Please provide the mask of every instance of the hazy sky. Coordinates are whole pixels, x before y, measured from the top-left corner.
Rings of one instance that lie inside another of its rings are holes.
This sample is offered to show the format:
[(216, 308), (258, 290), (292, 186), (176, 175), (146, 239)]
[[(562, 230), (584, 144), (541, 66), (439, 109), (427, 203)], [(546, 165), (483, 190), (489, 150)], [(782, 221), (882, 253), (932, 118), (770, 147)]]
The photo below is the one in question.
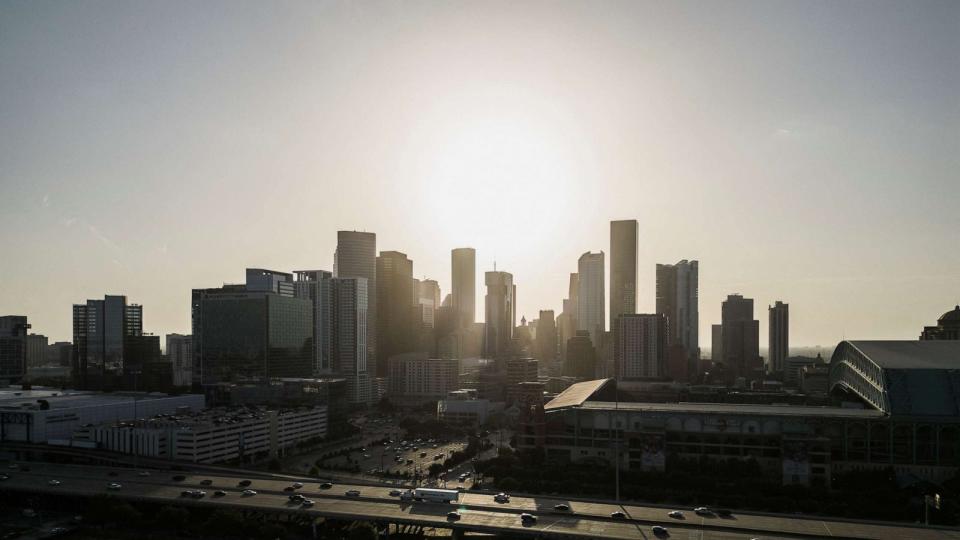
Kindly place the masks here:
[(719, 321), (721, 299), (735, 291), (756, 299), (762, 344), (766, 346), (766, 305), (779, 298), (791, 304), (792, 345), (832, 345), (844, 338), (913, 338), (960, 300), (960, 2), (803, 1), (605, 2), (467, 2), (1, 1), (0, 22), (0, 314), (28, 314), (34, 331), (58, 340), (71, 338), (71, 304), (112, 293), (144, 305), (144, 329), (152, 333), (190, 332), (190, 289), (242, 281), (244, 267), (332, 269), (337, 229), (376, 231), (380, 250), (402, 250), (413, 259), (415, 277), (437, 278), (445, 295), (450, 289), (450, 248), (476, 247), (479, 282), (493, 264), (515, 274), (520, 313), (535, 319), (538, 309), (560, 309), (569, 276), (583, 251), (609, 250), (609, 219), (639, 219), (639, 309), (654, 310), (654, 264), (699, 259), (701, 344), (709, 348), (709, 325)]

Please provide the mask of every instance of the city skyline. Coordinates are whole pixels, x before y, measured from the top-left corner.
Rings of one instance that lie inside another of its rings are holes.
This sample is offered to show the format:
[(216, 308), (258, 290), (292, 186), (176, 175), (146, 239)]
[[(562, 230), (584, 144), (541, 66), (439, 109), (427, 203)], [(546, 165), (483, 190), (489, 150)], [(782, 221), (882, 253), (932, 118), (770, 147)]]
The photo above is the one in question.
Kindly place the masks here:
[[(376, 232), (378, 251), (399, 250), (414, 260), (414, 277), (436, 279), (445, 295), (450, 292), (450, 249), (467, 246), (476, 249), (476, 318), (483, 320), (482, 275), (495, 266), (511, 271), (518, 286), (517, 319), (550, 309), (558, 314), (579, 254), (607, 250), (610, 220), (638, 220), (637, 313), (654, 312), (655, 264), (700, 260), (700, 334), (720, 320), (720, 303), (728, 294), (741, 293), (763, 306), (780, 299), (790, 304), (792, 346), (833, 345), (845, 338), (908, 339), (960, 300), (960, 253), (950, 248), (960, 227), (955, 171), (960, 169), (960, 77), (957, 3), (875, 4), (869, 11), (844, 3), (731, 4), (721, 17), (692, 3), (618, 5), (602, 11), (575, 4), (397, 5), (293, 5), (283, 13), (253, 3), (232, 11), (217, 3), (89, 6), (8, 2), (0, 6), (0, 221), (9, 243), (0, 264), (0, 312), (27, 315), (34, 331), (57, 341), (71, 339), (71, 304), (116, 293), (144, 306), (144, 330), (157, 334), (190, 333), (190, 290), (243, 281), (240, 268), (332, 269), (337, 229)], [(760, 336), (767, 336), (767, 317), (760, 317)]]

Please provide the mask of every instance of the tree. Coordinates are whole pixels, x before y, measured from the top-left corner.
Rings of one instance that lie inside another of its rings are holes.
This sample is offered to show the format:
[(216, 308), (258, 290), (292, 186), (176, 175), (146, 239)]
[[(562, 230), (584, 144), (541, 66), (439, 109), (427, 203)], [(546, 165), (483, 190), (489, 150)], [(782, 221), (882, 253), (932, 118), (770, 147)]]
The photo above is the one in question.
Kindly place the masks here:
[(179, 530), (186, 528), (190, 520), (190, 511), (184, 508), (168, 506), (164, 506), (158, 513), (156, 518), (158, 526), (165, 528), (169, 528)]
[(513, 491), (519, 489), (520, 485), (519, 481), (511, 477), (505, 477), (498, 480), (496, 483), (498, 487), (506, 491)]
[(348, 528), (347, 540), (378, 540), (378, 533), (376, 528), (370, 522), (356, 522)]

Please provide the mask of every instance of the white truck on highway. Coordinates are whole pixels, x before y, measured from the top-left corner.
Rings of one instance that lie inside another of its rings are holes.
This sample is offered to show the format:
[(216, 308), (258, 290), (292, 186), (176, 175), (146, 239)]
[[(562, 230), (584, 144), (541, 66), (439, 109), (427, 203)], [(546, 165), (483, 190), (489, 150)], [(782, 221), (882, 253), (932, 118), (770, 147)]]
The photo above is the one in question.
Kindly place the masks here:
[(402, 500), (409, 500), (431, 502), (437, 502), (448, 503), (458, 500), (459, 494), (458, 490), (439, 489), (423, 488), (417, 488), (414, 490), (407, 490), (400, 495)]

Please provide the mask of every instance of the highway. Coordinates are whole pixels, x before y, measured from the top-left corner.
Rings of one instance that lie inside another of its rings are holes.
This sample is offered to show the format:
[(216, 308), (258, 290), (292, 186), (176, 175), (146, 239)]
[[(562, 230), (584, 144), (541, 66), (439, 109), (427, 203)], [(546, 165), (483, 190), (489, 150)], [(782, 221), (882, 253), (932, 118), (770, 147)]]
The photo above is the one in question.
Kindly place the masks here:
[[(388, 494), (392, 488), (339, 484), (328, 490), (321, 489), (317, 481), (304, 481), (304, 487), (296, 491), (317, 503), (310, 509), (291, 503), (285, 490), (293, 480), (253, 478), (250, 487), (259, 493), (254, 497), (243, 497), (238, 483), (243, 477), (218, 474), (154, 471), (144, 478), (129, 468), (96, 467), (28, 462), (29, 471), (3, 467), (0, 472), (11, 477), (0, 483), (0, 490), (85, 496), (109, 495), (127, 499), (182, 505), (209, 505), (271, 513), (295, 513), (339, 519), (355, 519), (481, 532), (523, 534), (554, 538), (608, 538), (653, 539), (652, 525), (661, 525), (669, 529), (669, 537), (693, 540), (760, 538), (766, 540), (809, 538), (915, 539), (960, 539), (959, 531), (880, 524), (735, 513), (732, 518), (702, 517), (685, 508), (683, 520), (670, 519), (665, 508), (545, 498), (512, 497), (509, 503), (499, 505), (490, 494), (464, 492), (457, 504), (406, 502)], [(208, 495), (200, 500), (181, 496), (181, 492), (188, 489), (203, 489)], [(525, 526), (518, 515), (526, 511), (539, 517), (535, 524)], [(554, 511), (553, 506), (561, 502), (569, 504), (572, 515)], [(457, 521), (448, 521), (446, 513), (458, 508), (462, 517)], [(616, 520), (609, 517), (616, 509), (627, 513), (627, 520)], [(106, 489), (109, 482), (122, 483), (122, 489), (115, 491)], [(360, 497), (346, 497), (345, 492), (352, 489), (360, 490)], [(225, 497), (212, 496), (217, 489), (227, 492)], [(53, 478), (62, 482), (59, 486), (47, 485)], [(182, 482), (172, 478), (179, 474), (186, 476)]]

